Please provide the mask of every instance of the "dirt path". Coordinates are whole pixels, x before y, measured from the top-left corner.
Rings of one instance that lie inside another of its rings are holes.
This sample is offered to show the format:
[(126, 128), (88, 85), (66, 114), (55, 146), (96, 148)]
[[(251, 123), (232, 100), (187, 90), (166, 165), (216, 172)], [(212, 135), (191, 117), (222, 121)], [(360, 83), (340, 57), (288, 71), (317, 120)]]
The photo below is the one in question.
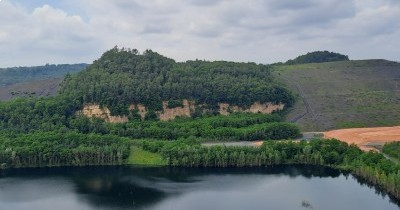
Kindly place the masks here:
[(388, 142), (396, 141), (400, 141), (400, 126), (393, 127), (385, 127), (363, 128), (359, 128), (345, 129), (335, 130), (324, 132), (324, 138), (334, 138), (351, 144), (353, 143), (359, 146), (363, 151), (377, 150), (370, 145), (382, 145)]

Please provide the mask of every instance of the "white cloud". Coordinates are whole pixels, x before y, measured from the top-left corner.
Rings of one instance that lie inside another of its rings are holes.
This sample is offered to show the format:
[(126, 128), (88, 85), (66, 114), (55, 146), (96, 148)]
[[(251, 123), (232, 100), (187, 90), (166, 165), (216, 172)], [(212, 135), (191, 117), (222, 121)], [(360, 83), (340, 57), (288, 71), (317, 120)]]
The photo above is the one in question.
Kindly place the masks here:
[(57, 4), (46, 1), (48, 5), (39, 3), (33, 10), (24, 6), (24, 0), (19, 0), (18, 4), (8, 0), (0, 2), (0, 53), (5, 56), (0, 56), (0, 66), (29, 65), (36, 65), (48, 62), (57, 63), (90, 62), (98, 57), (104, 51), (116, 45), (144, 50), (149, 48), (180, 61), (190, 59), (229, 60), (263, 62), (261, 63), (283, 61), (312, 50), (332, 50), (349, 54), (353, 58), (383, 58), (397, 60), (400, 49), (400, 26), (397, 20), (400, 19), (400, 2), (395, 0), (351, 0), (347, 1), (325, 0), (300, 0), (296, 1), (286, 0), (208, 0), (204, 1), (186, 0), (151, 0), (147, 1), (119, 0), (112, 1), (106, 0), (59, 0)]

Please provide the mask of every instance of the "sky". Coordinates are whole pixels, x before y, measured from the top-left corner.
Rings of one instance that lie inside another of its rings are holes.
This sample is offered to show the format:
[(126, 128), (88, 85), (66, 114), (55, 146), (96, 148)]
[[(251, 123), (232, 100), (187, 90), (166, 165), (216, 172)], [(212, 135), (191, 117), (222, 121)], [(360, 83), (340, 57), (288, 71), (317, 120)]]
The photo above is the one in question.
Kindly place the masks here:
[(311, 51), (322, 50), (332, 51), (348, 55), (352, 59), (373, 59), (377, 58), (400, 61), (400, 0), (394, 0), (140, 0), (0, 0), (0, 67), (25, 66), (67, 63), (90, 63), (101, 56), (103, 52), (116, 46), (137, 49), (141, 52), (150, 49), (178, 61), (198, 59), (265, 63), (284, 62)]

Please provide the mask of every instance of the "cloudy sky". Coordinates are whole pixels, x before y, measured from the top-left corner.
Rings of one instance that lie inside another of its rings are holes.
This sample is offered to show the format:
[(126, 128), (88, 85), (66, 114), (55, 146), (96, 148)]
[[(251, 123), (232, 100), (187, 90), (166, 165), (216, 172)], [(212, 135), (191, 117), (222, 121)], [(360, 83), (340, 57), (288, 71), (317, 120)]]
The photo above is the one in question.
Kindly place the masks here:
[(400, 0), (394, 0), (140, 0), (0, 0), (0, 67), (39, 65), (50, 63), (74, 63), (83, 62), (90, 63), (105, 51), (117, 45), (121, 47), (135, 48), (141, 51), (151, 49), (179, 61), (192, 59), (250, 61), (260, 63), (269, 63), (288, 60), (304, 53), (317, 50), (329, 50), (349, 55), (351, 59), (381, 58), (400, 61)]

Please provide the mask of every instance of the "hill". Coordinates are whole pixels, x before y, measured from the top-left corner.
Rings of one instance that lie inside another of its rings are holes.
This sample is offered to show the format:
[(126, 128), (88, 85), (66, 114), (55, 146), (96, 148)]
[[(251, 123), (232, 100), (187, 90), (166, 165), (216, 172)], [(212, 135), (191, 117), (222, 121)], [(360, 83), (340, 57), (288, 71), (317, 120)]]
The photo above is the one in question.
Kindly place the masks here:
[(226, 114), (233, 111), (263, 112), (270, 113), (275, 110), (280, 110), (293, 104), (294, 99), (290, 92), (274, 79), (268, 66), (254, 63), (240, 63), (221, 61), (212, 62), (196, 60), (178, 63), (155, 52), (148, 50), (141, 54), (136, 50), (114, 48), (104, 53), (101, 58), (97, 60), (85, 70), (75, 75), (68, 75), (63, 83), (60, 93), (81, 102), (84, 106), (82, 111), (84, 114), (101, 116), (106, 115), (105, 119), (114, 119), (118, 121), (127, 121), (127, 118), (116, 118), (111, 116), (127, 116), (133, 118), (139, 115), (143, 118), (173, 119), (177, 116), (187, 116), (200, 115), (204, 113), (217, 113)]
[(0, 101), (8, 100), (12, 98), (21, 97), (29, 97), (46, 96), (53, 95), (57, 92), (59, 84), (60, 84), (66, 74), (71, 73), (76, 73), (86, 68), (87, 64), (70, 64), (48, 65), (49, 64), (42, 66), (23, 67), (1, 68), (0, 71)]
[(298, 94), (299, 99), (287, 116), (288, 120), (295, 122), (301, 127), (303, 131), (321, 131), (340, 128), (357, 127), (385, 126), (398, 125), (400, 121), (400, 63), (383, 60), (361, 60), (359, 61), (347, 61), (294, 65), (288, 65), (274, 66), (273, 74), (277, 76), (289, 86), (291, 90)]
[(40, 80), (52, 78), (60, 78), (69, 73), (75, 73), (80, 71), (84, 69), (88, 64), (63, 64), (55, 65), (53, 64), (51, 65), (48, 64), (43, 66), (22, 67), (0, 68), (0, 87), (3, 87), (14, 84), (24, 82), (36, 80)]
[(316, 63), (320, 63), (338, 61), (348, 61), (349, 59), (347, 55), (343, 55), (338, 53), (326, 51), (314, 51), (316, 52), (311, 52), (304, 55), (301, 55), (292, 60), (289, 60), (285, 63), (289, 65), (297, 64)]

